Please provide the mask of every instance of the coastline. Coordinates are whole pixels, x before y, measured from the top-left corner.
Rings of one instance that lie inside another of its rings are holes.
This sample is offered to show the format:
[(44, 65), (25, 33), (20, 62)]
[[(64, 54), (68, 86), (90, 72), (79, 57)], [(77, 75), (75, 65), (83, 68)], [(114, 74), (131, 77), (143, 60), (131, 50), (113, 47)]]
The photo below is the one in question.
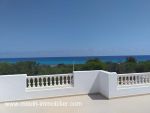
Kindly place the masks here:
[[(1, 62), (14, 63), (18, 62), (31, 61), (35, 61), (36, 63), (43, 64), (51, 65), (66, 64), (84, 64), (87, 60), (92, 59), (98, 59), (104, 62), (110, 62), (119, 63), (124, 62), (127, 57), (128, 57), (130, 56), (125, 56), (126, 55), (122, 56), (83, 56), (79, 57), (81, 56), (73, 57), (41, 57), (25, 58), (0, 58), (0, 64)], [(150, 55), (129, 55), (137, 59), (137, 61), (146, 61), (150, 60)]]

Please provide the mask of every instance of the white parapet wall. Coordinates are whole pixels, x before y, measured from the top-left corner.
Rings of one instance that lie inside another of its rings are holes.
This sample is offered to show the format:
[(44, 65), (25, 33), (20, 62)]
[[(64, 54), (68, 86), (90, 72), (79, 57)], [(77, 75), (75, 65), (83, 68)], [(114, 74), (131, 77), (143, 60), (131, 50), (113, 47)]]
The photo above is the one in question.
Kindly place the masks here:
[[(43, 86), (39, 88), (33, 87), (28, 88), (26, 82), (27, 78), (32, 78), (27, 76), (26, 74), (14, 75), (1, 75), (0, 78), (0, 87), (1, 91), (0, 96), (0, 102), (11, 101), (21, 100), (34, 99), (52, 97), (66, 96), (77, 95), (85, 94), (98, 93), (99, 91), (99, 75), (100, 71), (98, 70), (94, 71), (77, 71), (73, 72), (73, 84), (62, 87), (63, 86), (57, 87), (47, 87)], [(43, 79), (46, 76), (61, 76), (59, 75), (43, 75)], [(61, 75), (64, 76), (64, 75), (65, 74)]]
[(133, 96), (137, 95), (150, 94), (150, 72), (142, 73), (135, 73), (121, 74), (106, 72), (104, 71), (103, 73), (101, 70), (99, 77), (100, 81), (99, 82), (99, 92), (103, 95), (109, 99), (114, 98), (122, 97)]
[(9, 101), (21, 100), (24, 99), (26, 86), (26, 74), (20, 74), (16, 75), (0, 75), (0, 102)]
[(115, 92), (113, 96), (114, 97), (119, 97), (128, 96), (141, 95), (146, 94), (150, 94), (150, 73), (148, 72), (144, 73), (136, 73), (122, 74), (118, 74), (117, 77), (117, 81), (118, 81), (117, 85), (116, 90), (113, 91)]
[(109, 99), (119, 97), (144, 94), (149, 94), (150, 92), (150, 73), (138, 73), (122, 74), (118, 74), (114, 72), (109, 72), (101, 70), (96, 70), (94, 71), (75, 71), (71, 74), (46, 75), (36, 76), (29, 76), (29, 78), (26, 74), (10, 75), (0, 75), (0, 102), (12, 101), (23, 100), (33, 99), (44, 98), (53, 97), (68, 96), (75, 95), (88, 94), (99, 93)]
[(115, 96), (117, 85), (117, 73), (113, 72), (100, 71), (99, 76), (99, 83), (98, 81), (99, 85), (99, 93), (100, 93), (104, 96), (109, 99), (109, 98), (113, 98)]
[[(42, 98), (51, 97), (68, 96), (75, 95), (86, 94), (93, 93), (97, 92), (98, 88), (98, 82), (96, 82), (99, 72), (100, 71), (77, 71), (73, 73), (74, 80), (73, 81), (73, 85), (72, 85), (68, 87), (52, 87), (34, 88), (26, 89), (26, 98), (24, 99), (31, 99)], [(53, 75), (56, 76), (58, 75)], [(93, 86), (94, 85), (96, 86)]]

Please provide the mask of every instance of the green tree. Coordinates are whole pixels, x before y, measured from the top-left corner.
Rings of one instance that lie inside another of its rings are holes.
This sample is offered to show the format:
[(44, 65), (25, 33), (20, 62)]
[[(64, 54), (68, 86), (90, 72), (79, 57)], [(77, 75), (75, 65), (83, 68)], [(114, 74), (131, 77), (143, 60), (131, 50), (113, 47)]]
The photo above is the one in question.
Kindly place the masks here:
[(12, 64), (8, 63), (0, 63), (0, 75), (14, 74), (16, 73), (15, 69), (14, 69)]
[(105, 70), (106, 68), (106, 64), (97, 59), (90, 59), (92, 60), (88, 60), (83, 66), (83, 70)]
[(137, 63), (137, 61), (134, 57), (130, 56), (131, 57), (127, 57), (126, 60), (127, 63)]
[(38, 74), (38, 68), (39, 70), (38, 65), (36, 62), (28, 61), (26, 62), (19, 62), (14, 65), (14, 67), (16, 71), (16, 73), (21, 74), (28, 74), (29, 76), (32, 75)]

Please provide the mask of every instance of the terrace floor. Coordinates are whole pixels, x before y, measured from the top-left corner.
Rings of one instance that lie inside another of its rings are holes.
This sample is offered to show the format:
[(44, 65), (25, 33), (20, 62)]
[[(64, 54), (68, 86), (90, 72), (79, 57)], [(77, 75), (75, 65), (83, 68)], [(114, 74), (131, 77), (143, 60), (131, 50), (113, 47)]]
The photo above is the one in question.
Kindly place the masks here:
[[(0, 113), (150, 113), (150, 95), (136, 96), (123, 98), (119, 98), (108, 100), (102, 96), (98, 94), (94, 94), (96, 95), (88, 95), (72, 96), (68, 97), (52, 98), (42, 99), (36, 100), (22, 101), (10, 103), (0, 103)], [(28, 104), (32, 104), (33, 104), (34, 102), (34, 106)], [(54, 105), (54, 102), (56, 106), (52, 106)], [(27, 104), (25, 107), (26, 102)]]

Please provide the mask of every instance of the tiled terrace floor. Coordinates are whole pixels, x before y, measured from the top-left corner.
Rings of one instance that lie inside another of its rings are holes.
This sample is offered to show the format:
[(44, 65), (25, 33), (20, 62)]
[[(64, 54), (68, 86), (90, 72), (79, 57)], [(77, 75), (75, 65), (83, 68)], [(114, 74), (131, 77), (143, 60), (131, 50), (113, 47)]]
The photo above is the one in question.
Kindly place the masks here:
[[(85, 95), (75, 96), (56, 98), (52, 98), (36, 100), (22, 101), (16, 103), (14, 104), (19, 104), (14, 107), (7, 105), (10, 103), (0, 103), (0, 113), (150, 113), (150, 95), (136, 96), (132, 97), (120, 98), (109, 100), (106, 99), (100, 95), (96, 94), (94, 95)], [(28, 107), (23, 105), (24, 104), (32, 104), (34, 103), (37, 104), (33, 107), (29, 106)], [(46, 102), (48, 103), (47, 106), (43, 107), (42, 108), (40, 104), (46, 104)], [(53, 106), (50, 104), (55, 104), (53, 103), (57, 103), (57, 105), (61, 105), (61, 106)], [(76, 107), (72, 107), (72, 102), (75, 104), (77, 104)], [(62, 106), (62, 101), (64, 105)], [(73, 102), (78, 102), (76, 103)]]

